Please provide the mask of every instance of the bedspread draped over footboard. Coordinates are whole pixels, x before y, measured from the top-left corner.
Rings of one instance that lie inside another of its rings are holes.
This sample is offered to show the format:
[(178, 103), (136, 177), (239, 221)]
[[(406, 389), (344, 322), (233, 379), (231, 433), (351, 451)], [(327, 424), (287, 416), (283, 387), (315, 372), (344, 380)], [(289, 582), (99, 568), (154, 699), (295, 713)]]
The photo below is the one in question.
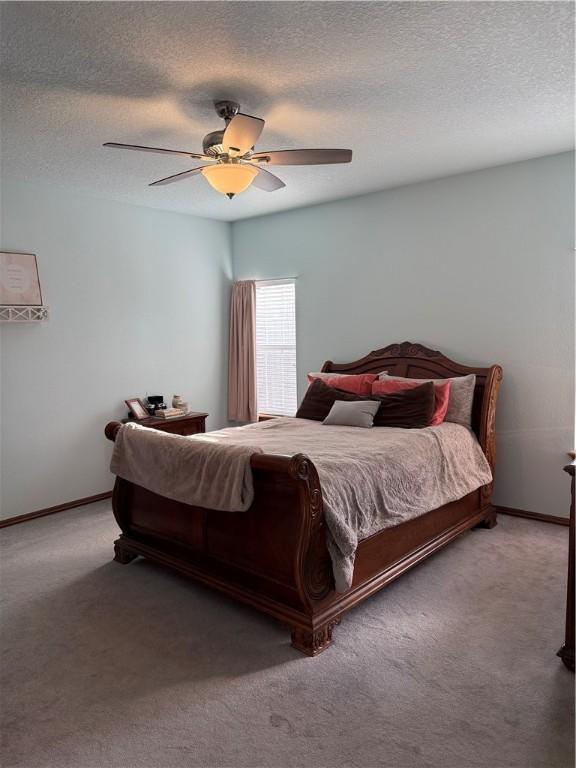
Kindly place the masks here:
[(446, 423), (438, 427), (411, 430), (390, 428), (357, 429), (353, 427), (331, 426), (303, 419), (279, 418), (270, 421), (189, 437), (164, 434), (134, 425), (125, 425), (117, 436), (111, 469), (119, 476), (169, 498), (200, 507), (230, 511), (247, 510), (253, 497), (250, 457), (255, 453), (293, 455), (304, 452), (314, 463), (320, 479), (324, 512), (327, 526), (327, 545), (331, 557), (337, 592), (347, 591), (352, 583), (354, 560), (359, 541), (383, 529), (397, 525), (464, 496), (493, 480), (490, 467), (473, 433), (460, 425)]
[(110, 468), (112, 472), (122, 478), (168, 498), (192, 505), (225, 511), (245, 511), (251, 506), (254, 496), (254, 490), (250, 459), (253, 454), (263, 452), (258, 446), (248, 446), (212, 440), (207, 436), (200, 441), (151, 429), (130, 422), (120, 428), (116, 437)]

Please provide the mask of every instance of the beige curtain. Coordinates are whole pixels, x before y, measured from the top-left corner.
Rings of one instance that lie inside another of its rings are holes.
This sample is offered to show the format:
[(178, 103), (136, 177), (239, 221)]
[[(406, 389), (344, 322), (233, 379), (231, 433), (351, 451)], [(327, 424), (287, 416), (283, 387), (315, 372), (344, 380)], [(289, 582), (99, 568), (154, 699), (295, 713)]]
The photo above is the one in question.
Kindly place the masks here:
[(256, 370), (256, 294), (255, 281), (238, 281), (233, 286), (231, 299), (230, 316), (228, 395), (228, 418), (233, 421), (252, 422), (257, 421)]

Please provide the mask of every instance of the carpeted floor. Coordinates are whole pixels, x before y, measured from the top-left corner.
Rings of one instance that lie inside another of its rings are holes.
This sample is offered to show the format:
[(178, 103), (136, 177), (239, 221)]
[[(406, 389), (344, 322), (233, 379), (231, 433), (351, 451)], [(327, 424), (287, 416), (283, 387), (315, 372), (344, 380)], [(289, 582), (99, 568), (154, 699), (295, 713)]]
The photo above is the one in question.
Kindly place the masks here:
[(335, 633), (335, 645), (315, 660), (304, 657), (290, 647), (288, 633), (266, 617), (141, 559), (125, 567), (110, 561), (117, 530), (108, 505), (102, 503), (2, 530), (2, 661), (3, 767), (48, 768), (257, 768), (345, 768), (567, 768), (573, 765), (573, 677), (554, 655), (562, 640), (568, 528), (501, 516), (497, 529), (472, 531), (343, 618)]

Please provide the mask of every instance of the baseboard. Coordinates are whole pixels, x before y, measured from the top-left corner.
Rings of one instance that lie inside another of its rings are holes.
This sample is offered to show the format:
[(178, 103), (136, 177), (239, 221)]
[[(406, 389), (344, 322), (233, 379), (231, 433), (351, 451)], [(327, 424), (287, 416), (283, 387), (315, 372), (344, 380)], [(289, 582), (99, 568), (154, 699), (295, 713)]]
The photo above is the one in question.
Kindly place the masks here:
[(74, 500), (50, 507), (42, 509), (29, 513), (5, 519), (0, 521), (0, 528), (2, 528), (23, 522), (32, 520), (49, 515), (89, 504), (110, 498), (112, 495), (112, 490), (99, 494)]
[[(78, 499), (22, 515), (0, 520), (0, 528), (7, 527), (12, 525), (46, 516), (63, 511), (90, 504), (99, 501), (111, 498), (112, 491), (106, 492)], [(503, 514), (567, 526), (569, 525), (569, 519), (562, 517), (542, 514), (516, 508), (497, 505), (493, 505), (494, 510), (499, 514)]]
[(544, 522), (568, 526), (569, 524), (569, 518), (542, 514), (505, 506), (493, 505), (493, 507), (497, 513), (520, 517)]

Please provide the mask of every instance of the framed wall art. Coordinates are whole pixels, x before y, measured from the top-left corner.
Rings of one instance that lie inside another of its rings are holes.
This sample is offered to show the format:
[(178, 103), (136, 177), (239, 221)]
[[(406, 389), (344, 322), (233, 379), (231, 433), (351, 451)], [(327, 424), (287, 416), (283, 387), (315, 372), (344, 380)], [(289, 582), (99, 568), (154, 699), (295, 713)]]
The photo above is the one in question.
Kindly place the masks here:
[(0, 306), (42, 306), (42, 301), (41, 291), (36, 258), (35, 254), (28, 253), (0, 252)]

